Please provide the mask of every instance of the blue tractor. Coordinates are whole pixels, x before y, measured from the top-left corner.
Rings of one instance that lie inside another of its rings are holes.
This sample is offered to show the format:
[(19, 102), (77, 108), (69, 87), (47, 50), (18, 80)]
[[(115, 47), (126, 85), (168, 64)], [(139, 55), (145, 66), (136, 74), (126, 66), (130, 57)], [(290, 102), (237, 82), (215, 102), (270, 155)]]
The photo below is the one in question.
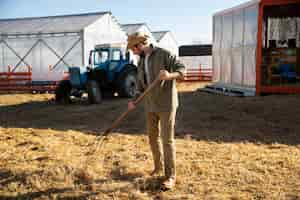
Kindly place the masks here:
[(105, 45), (97, 45), (94, 50), (90, 51), (89, 60), (89, 67), (69, 67), (69, 80), (62, 80), (59, 84), (55, 92), (55, 98), (56, 102), (66, 104), (71, 102), (71, 96), (80, 97), (85, 93), (87, 93), (89, 103), (94, 104), (99, 104), (104, 96), (111, 96), (116, 93), (122, 97), (134, 97), (137, 92), (137, 68), (130, 59), (128, 51), (125, 56), (124, 51), (120, 45), (103, 44)]

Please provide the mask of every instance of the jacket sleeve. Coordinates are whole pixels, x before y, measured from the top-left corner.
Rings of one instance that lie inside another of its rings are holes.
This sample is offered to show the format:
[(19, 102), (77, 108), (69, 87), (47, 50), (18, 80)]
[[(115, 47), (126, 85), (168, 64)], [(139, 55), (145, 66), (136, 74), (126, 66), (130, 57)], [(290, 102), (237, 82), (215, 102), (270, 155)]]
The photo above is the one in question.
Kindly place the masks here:
[(185, 68), (184, 64), (177, 59), (175, 55), (173, 55), (169, 52), (167, 52), (166, 55), (167, 70), (172, 73), (173, 72), (179, 72), (181, 74), (181, 78), (183, 78), (185, 70)]

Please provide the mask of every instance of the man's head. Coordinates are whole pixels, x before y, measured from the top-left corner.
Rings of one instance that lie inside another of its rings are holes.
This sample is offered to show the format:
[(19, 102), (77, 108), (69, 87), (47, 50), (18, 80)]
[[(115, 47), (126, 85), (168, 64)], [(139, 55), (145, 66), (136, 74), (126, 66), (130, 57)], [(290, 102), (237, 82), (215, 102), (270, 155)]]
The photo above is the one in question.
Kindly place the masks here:
[(127, 43), (127, 49), (133, 50), (131, 51), (136, 55), (142, 55), (144, 53), (144, 49), (149, 46), (149, 36), (143, 33), (137, 32), (128, 36)]

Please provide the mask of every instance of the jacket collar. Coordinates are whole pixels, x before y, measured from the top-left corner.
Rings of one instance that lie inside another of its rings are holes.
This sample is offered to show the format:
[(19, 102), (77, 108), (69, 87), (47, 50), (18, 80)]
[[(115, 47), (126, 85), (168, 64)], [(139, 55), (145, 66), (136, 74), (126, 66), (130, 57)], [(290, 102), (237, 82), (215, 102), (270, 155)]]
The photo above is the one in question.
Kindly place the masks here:
[[(150, 55), (149, 56), (149, 57), (155, 53), (156, 53), (156, 52), (158, 49), (158, 47), (157, 47), (152, 44), (150, 44), (150, 48), (152, 48), (152, 51)], [(144, 58), (145, 58), (145, 54), (144, 53), (139, 57)]]

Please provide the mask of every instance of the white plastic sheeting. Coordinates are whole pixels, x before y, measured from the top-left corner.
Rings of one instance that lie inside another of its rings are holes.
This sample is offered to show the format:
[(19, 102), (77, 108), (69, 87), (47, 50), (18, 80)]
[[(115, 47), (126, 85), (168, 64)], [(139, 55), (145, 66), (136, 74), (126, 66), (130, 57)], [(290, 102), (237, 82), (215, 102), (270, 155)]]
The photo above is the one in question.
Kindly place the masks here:
[(233, 28), (233, 32), (232, 57), (232, 67), (231, 80), (233, 84), (241, 85), (242, 84), (243, 76), (243, 68), (242, 70), (243, 62), (243, 51), (242, 53), (243, 47), (243, 41), (244, 35), (242, 30), (244, 30), (244, 14), (243, 10), (238, 10), (233, 13), (233, 24), (234, 24)]
[(161, 31), (159, 32), (152, 32), (157, 42), (157, 45), (162, 48), (166, 49), (172, 53), (173, 54), (177, 56), (178, 56), (179, 52), (178, 51), (178, 46), (177, 42), (174, 37), (171, 33), (170, 31)]
[(258, 6), (257, 1), (254, 1), (250, 4), (248, 4), (244, 7), (239, 7), (227, 11), (217, 13), (213, 18), (213, 81), (228, 84), (232, 84), (240, 86), (255, 87), (256, 79), (256, 50), (257, 40), (258, 18)]
[(256, 82), (256, 54), (258, 23), (258, 6), (251, 6), (253, 7), (246, 8), (245, 11), (245, 19), (244, 40), (244, 61), (243, 66), (244, 68), (243, 85), (250, 86), (255, 86)]
[(122, 30), (117, 22), (109, 12), (105, 13), (94, 13), (79, 15), (60, 16), (52, 17), (33, 18), (0, 20), (0, 71), (7, 71), (7, 65), (12, 66), (15, 71), (26, 71), (28, 66), (32, 66), (32, 79), (35, 81), (57, 81), (62, 79), (64, 71), (67, 71), (67, 67), (72, 66), (87, 66), (89, 51), (94, 49), (94, 45), (106, 43), (122, 43), (126, 44), (126, 33)]
[(221, 51), (221, 78), (220, 80), (225, 83), (227, 83), (231, 82), (231, 57), (232, 37), (232, 28), (233, 22), (231, 13), (226, 15), (223, 15), (222, 32)]
[(213, 29), (214, 29), (213, 34), (213, 39), (214, 37), (212, 50), (213, 54), (213, 76), (213, 81), (217, 82), (220, 81), (221, 73), (221, 49), (222, 31), (222, 17), (220, 16), (214, 16), (213, 22), (214, 20)]
[[(80, 34), (78, 35), (66, 36), (60, 37), (54, 38), (56, 37), (45, 38), (44, 41), (46, 42), (42, 42), (40, 46), (41, 47), (40, 52), (40, 57), (41, 61), (39, 66), (37, 62), (36, 64), (32, 65), (33, 67), (40, 66), (40, 70), (32, 70), (33, 80), (52, 80), (57, 81), (61, 79), (64, 71), (67, 71), (68, 66), (82, 66), (82, 55), (83, 51), (82, 46), (82, 39)], [(38, 55), (34, 56), (38, 58)]]
[(80, 44), (81, 39), (79, 34), (76, 35), (72, 34), (73, 35), (56, 36), (48, 37), (40, 35), (39, 37), (33, 37), (21, 38), (17, 37), (13, 38), (6, 38), (0, 41), (2, 48), (2, 53), (0, 56), (1, 64), (0, 71), (7, 71), (7, 66), (12, 66), (12, 69), (17, 72), (23, 71), (27, 71), (27, 66), (32, 66), (32, 79), (35, 81), (57, 81), (61, 79), (64, 71), (67, 71), (67, 66), (78, 65), (82, 65), (81, 57), (82, 53), (81, 42)]
[(93, 49), (94, 49), (95, 45), (99, 44), (114, 43), (122, 44), (126, 45), (127, 39), (126, 33), (124, 32), (114, 18), (110, 15), (105, 15), (92, 24), (88, 26), (84, 29), (84, 65), (88, 65), (88, 61), (89, 51)]

